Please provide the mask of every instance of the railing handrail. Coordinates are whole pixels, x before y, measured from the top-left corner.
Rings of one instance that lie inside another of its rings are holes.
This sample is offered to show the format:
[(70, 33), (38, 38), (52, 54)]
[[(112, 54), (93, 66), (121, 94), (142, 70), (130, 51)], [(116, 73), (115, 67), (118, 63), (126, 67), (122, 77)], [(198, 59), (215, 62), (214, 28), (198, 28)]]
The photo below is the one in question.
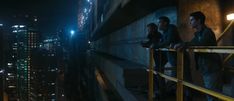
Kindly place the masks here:
[[(183, 86), (186, 86), (196, 90), (203, 93), (208, 94), (223, 100), (226, 101), (234, 101), (234, 98), (231, 97), (226, 95), (222, 94), (221, 93), (210, 90), (203, 87), (197, 86), (191, 83), (185, 82), (183, 79), (183, 54), (182, 50), (181, 52), (177, 51), (177, 56), (179, 56), (179, 59), (178, 57), (176, 58), (180, 60), (178, 61), (177, 59), (177, 78), (171, 77), (159, 72), (154, 71), (153, 73), (156, 74), (160, 74), (158, 75), (164, 78), (172, 81), (177, 82), (177, 93), (182, 93), (182, 94), (177, 94), (177, 101), (183, 101), (182, 95), (183, 97)], [(191, 52), (191, 51), (194, 52), (211, 53), (225, 53), (234, 54), (234, 46), (192, 46), (187, 48), (186, 51)], [(161, 48), (157, 49), (154, 50), (158, 51), (176, 51), (175, 49), (165, 48)], [(152, 56), (153, 54), (152, 49), (150, 49), (150, 60), (152, 61)], [(151, 62), (150, 63), (150, 67), (148, 71), (153, 71), (152, 65), (154, 64)], [(152, 77), (153, 76), (150, 76), (151, 78), (148, 79), (152, 79)], [(152, 93), (152, 91), (153, 90), (150, 90), (151, 92), (148, 93)], [(149, 99), (151, 99), (150, 96)], [(181, 73), (182, 73), (182, 74), (178, 74)], [(154, 84), (149, 84), (152, 85)], [(150, 83), (152, 83), (151, 81)]]
[[(211, 95), (222, 99), (226, 101), (234, 101), (234, 98), (231, 97), (223, 94), (221, 93), (216, 92), (205, 88), (203, 87), (198, 86), (188, 82), (184, 81), (182, 81), (183, 85), (198, 91)], [(166, 79), (174, 82), (178, 82), (179, 80), (177, 78), (173, 77), (171, 77), (160, 72), (154, 71), (155, 76), (157, 74), (162, 77)]]
[(189, 46), (190, 49), (234, 49), (234, 46)]
[[(187, 47), (185, 50), (189, 52), (190, 51), (194, 52), (207, 53), (223, 53), (234, 54), (234, 46), (189, 46), (191, 47)], [(158, 51), (176, 51), (176, 49), (168, 48), (161, 48), (157, 49), (154, 50)]]

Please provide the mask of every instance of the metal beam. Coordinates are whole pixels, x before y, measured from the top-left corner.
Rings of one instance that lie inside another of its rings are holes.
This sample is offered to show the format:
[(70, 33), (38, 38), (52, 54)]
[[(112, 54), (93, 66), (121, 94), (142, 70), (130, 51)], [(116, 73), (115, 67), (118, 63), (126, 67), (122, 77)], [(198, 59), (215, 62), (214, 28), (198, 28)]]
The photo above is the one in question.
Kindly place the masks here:
[(227, 63), (234, 55), (234, 54), (230, 54), (224, 59), (223, 63)]
[(220, 35), (217, 40), (218, 43), (223, 37), (227, 31), (231, 26), (233, 24), (234, 20), (232, 20), (222, 33)]

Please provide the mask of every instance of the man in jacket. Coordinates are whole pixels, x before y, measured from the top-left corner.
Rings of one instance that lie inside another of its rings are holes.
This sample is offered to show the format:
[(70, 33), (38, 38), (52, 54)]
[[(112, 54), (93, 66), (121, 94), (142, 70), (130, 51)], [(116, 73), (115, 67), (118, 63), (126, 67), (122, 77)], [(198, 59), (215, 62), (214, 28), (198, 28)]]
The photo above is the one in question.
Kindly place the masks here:
[[(221, 70), (221, 60), (219, 55), (214, 53), (197, 53), (195, 54), (196, 58), (196, 64), (199, 70), (202, 74), (204, 82), (204, 86), (209, 89), (213, 90), (217, 92), (221, 92), (222, 90), (222, 84), (221, 79), (222, 75)], [(184, 48), (188, 46), (217, 46), (217, 44), (214, 32), (208, 27), (205, 24), (205, 16), (202, 12), (198, 11), (190, 14), (190, 24), (194, 29), (195, 27), (196, 32), (194, 33), (194, 37), (190, 42), (186, 42), (178, 44), (175, 45), (174, 48), (179, 49)], [(215, 101), (218, 100), (210, 96), (207, 96), (207, 100), (210, 101)]]

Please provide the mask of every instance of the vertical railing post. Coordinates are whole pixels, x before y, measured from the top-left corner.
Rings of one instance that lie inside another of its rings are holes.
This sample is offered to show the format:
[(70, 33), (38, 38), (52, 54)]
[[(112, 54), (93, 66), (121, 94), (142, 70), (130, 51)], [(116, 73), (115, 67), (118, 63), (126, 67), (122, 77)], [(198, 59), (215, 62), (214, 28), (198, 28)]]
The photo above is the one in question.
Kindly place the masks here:
[(175, 101), (183, 101), (183, 81), (182, 83), (183, 79), (183, 66), (184, 62), (183, 64), (184, 60), (183, 62), (184, 58), (183, 60), (184, 56), (183, 51), (177, 51), (177, 80), (178, 78), (177, 87), (177, 94), (176, 92), (177, 96), (177, 100)]
[(149, 88), (148, 97), (148, 101), (153, 101), (153, 82), (154, 80), (153, 79), (154, 75), (153, 77), (154, 65), (154, 60), (153, 56), (154, 52), (154, 49), (150, 49), (150, 53), (149, 56), (150, 54), (149, 59), (150, 57), (149, 62), (149, 79), (148, 77), (149, 83)]

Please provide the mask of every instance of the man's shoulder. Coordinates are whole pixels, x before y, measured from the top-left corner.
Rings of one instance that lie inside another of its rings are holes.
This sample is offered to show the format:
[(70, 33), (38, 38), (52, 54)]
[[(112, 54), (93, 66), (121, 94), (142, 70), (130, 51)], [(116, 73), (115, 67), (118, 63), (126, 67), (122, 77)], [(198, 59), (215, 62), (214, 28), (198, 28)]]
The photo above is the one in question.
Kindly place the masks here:
[(169, 24), (168, 29), (169, 30), (177, 30), (177, 26), (173, 24)]
[(203, 33), (212, 33), (213, 34), (214, 33), (212, 29), (206, 26), (205, 27), (203, 31)]
[(161, 38), (162, 34), (160, 32), (156, 31), (155, 31), (153, 35), (154, 37), (158, 37)]
[(178, 27), (174, 24), (169, 24), (169, 27), (173, 28), (177, 28)]

